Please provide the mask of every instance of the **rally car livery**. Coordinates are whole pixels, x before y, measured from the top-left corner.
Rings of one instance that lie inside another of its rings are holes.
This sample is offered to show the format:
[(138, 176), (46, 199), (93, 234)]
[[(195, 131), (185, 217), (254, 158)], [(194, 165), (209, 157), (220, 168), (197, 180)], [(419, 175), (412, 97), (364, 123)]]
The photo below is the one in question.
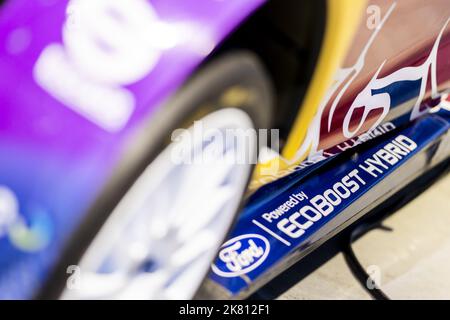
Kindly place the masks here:
[[(418, 176), (448, 159), (448, 115), (446, 107), (450, 85), (450, 8), (447, 0), (352, 1), (178, 0), (70, 0), (43, 1), (0, 1), (0, 298), (131, 299), (172, 299), (245, 297), (357, 219)], [(344, 156), (356, 149), (357, 156)]]

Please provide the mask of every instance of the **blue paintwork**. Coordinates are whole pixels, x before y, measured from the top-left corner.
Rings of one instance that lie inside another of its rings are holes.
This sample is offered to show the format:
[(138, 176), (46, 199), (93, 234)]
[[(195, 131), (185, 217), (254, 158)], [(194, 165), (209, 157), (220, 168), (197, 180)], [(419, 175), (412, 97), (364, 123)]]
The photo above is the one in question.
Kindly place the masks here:
[[(447, 132), (450, 126), (450, 117), (448, 111), (443, 111), (438, 115), (429, 115), (416, 121), (407, 127), (393, 131), (372, 142), (367, 146), (363, 146), (357, 156), (350, 159), (343, 157), (333, 160), (332, 165), (317, 169), (324, 164), (320, 163), (312, 168), (296, 174), (296, 181), (280, 180), (271, 185), (271, 190), (281, 189), (282, 192), (271, 194), (263, 191), (253, 197), (242, 213), (229, 239), (233, 239), (246, 234), (256, 234), (266, 238), (270, 244), (269, 252), (262, 263), (261, 258), (253, 257), (249, 260), (243, 261), (250, 264), (244, 269), (248, 269), (252, 265), (258, 263), (257, 267), (241, 276), (227, 277), (220, 276), (212, 271), (209, 278), (234, 295), (250, 286), (252, 282), (267, 274), (278, 264), (283, 262), (289, 255), (305, 248), (313, 235), (317, 236), (323, 227), (343, 212), (346, 208), (416, 154), (429, 146)], [(358, 175), (366, 184), (359, 183), (359, 189), (349, 197), (336, 206), (333, 212), (321, 218), (307, 229), (303, 235), (296, 239), (291, 238), (277, 228), (277, 224), (282, 218), (286, 218), (306, 205), (310, 205), (309, 200), (316, 195), (321, 194), (354, 169), (358, 169)], [(402, 135), (408, 137), (417, 144), (417, 148), (405, 156), (394, 165), (390, 165), (375, 177), (358, 167), (366, 160), (392, 140)], [(279, 219), (271, 223), (265, 220), (262, 215), (277, 208), (288, 200), (292, 194), (303, 192), (310, 198), (292, 207)], [(289, 242), (290, 247), (253, 223), (254, 220)], [(216, 270), (227, 270), (227, 266), (220, 258), (214, 263)], [(247, 242), (243, 241), (238, 251), (239, 254), (248, 246)], [(228, 244), (238, 242), (228, 239)]]

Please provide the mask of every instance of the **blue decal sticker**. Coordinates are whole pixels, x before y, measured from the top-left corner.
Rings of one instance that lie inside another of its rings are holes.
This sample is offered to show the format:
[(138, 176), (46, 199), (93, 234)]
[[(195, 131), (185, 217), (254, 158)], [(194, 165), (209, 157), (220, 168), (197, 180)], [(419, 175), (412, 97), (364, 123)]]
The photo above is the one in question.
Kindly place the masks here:
[(270, 245), (268, 240), (263, 236), (256, 234), (245, 234), (229, 240), (221, 247), (216, 264), (212, 265), (213, 272), (223, 277), (233, 277), (248, 273), (256, 268), (264, 262), (270, 251)]
[(252, 198), (241, 214), (237, 223), (230, 235), (230, 239), (222, 247), (209, 276), (212, 280), (234, 295), (247, 288), (252, 282), (269, 273), (274, 267), (292, 254), (300, 251), (310, 244), (313, 235), (318, 236), (320, 229), (329, 223), (354, 202), (421, 150), (425, 149), (447, 132), (450, 126), (447, 118), (434, 115), (429, 115), (418, 120), (405, 128), (387, 133), (370, 145), (363, 146), (361, 150), (350, 159), (341, 157), (329, 162), (330, 166), (320, 164), (317, 170), (309, 170), (309, 174), (295, 175), (297, 181), (284, 181), (286, 187), (282, 188), (282, 192), (265, 192)]

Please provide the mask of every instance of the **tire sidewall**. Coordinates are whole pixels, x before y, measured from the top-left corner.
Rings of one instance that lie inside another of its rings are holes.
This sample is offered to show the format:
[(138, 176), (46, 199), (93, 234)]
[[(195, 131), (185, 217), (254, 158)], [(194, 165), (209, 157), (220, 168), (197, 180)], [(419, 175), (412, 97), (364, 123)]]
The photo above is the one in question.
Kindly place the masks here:
[[(64, 289), (68, 276), (66, 270), (69, 265), (77, 265), (100, 229), (123, 197), (146, 168), (166, 147), (170, 141), (170, 137), (173, 131), (180, 128), (186, 128), (202, 116), (221, 109), (230, 107), (239, 108), (248, 114), (252, 121), (255, 129), (270, 128), (270, 124), (273, 100), (271, 84), (262, 66), (254, 55), (248, 52), (234, 52), (217, 58), (206, 64), (166, 103), (153, 115), (145, 123), (134, 135), (109, 181), (101, 193), (86, 214), (82, 222), (71, 236), (56, 266), (40, 292), (35, 297), (39, 299), (55, 299), (59, 298)], [(216, 99), (228, 89), (238, 87), (249, 93), (248, 99), (237, 105), (224, 105)]]

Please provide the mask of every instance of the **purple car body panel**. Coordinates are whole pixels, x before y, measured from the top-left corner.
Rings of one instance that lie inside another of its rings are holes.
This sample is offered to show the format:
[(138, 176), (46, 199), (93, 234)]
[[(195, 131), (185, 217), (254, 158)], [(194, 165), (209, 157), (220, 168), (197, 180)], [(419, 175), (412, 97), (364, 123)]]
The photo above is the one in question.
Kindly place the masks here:
[[(0, 11), (0, 298), (31, 298), (45, 281), (62, 251), (63, 247), (109, 179), (139, 130), (143, 127), (215, 48), (266, 0), (86, 0), (12, 0), (2, 3)], [(373, 31), (362, 25), (340, 72), (344, 75), (323, 105), (316, 127), (311, 125), (316, 151), (335, 154), (360, 143), (356, 138), (380, 122), (403, 126), (435, 105), (449, 89), (450, 24), (448, 7), (445, 0), (426, 1), (412, 0), (401, 2), (371, 0), (371, 4), (380, 6), (387, 23)], [(322, 161), (313, 167), (287, 176), (258, 190), (243, 211), (237, 228), (232, 234), (250, 231), (245, 224), (252, 215), (278, 202), (290, 188), (299, 184), (300, 177), (326, 163)], [(235, 295), (250, 286), (235, 279), (225, 281), (214, 276), (213, 280)], [(286, 263), (284, 255), (270, 257), (274, 262)], [(429, 133), (424, 136), (416, 134), (423, 140), (434, 137)], [(252, 279), (256, 281), (261, 270), (256, 270)]]
[[(110, 175), (121, 156), (125, 145), (133, 134), (182, 83), (216, 46), (255, 9), (265, 0), (233, 0), (223, 1), (201, 0), (169, 0), (97, 1), (94, 14), (97, 20), (87, 21), (92, 30), (78, 30), (72, 38), (64, 36), (64, 28), (78, 28), (76, 9), (69, 7), (66, 0), (7, 1), (0, 9), (0, 185), (13, 206), (16, 201), (18, 220), (7, 229), (0, 227), (0, 298), (31, 298), (42, 284), (67, 239)], [(102, 23), (113, 23), (117, 28), (119, 41), (132, 45), (149, 39), (136, 37), (132, 39), (128, 32), (147, 27), (154, 30), (139, 30), (151, 38), (147, 50), (153, 61), (137, 56), (140, 62), (121, 70), (119, 66), (106, 64), (114, 61), (114, 55), (124, 54), (133, 57), (134, 52), (114, 52), (116, 43), (106, 35), (109, 47), (101, 48)], [(83, 56), (83, 50), (106, 56), (104, 64), (90, 68), (89, 57)], [(76, 81), (81, 92), (71, 92), (65, 81)], [(129, 6), (124, 16), (115, 16), (123, 3)], [(103, 96), (105, 101), (122, 101), (116, 105), (108, 105), (99, 101)], [(95, 113), (88, 113), (87, 108), (92, 105), (99, 106)], [(71, 1), (71, 5), (83, 6), (87, 1)], [(101, 77), (106, 74), (116, 78), (113, 83)], [(85, 37), (94, 42), (94, 49), (85, 43)], [(150, 21), (138, 20), (150, 16)], [(125, 18), (125, 22), (124, 31), (120, 28)], [(135, 73), (127, 72), (134, 67)], [(138, 12), (132, 12), (134, 5)]]

